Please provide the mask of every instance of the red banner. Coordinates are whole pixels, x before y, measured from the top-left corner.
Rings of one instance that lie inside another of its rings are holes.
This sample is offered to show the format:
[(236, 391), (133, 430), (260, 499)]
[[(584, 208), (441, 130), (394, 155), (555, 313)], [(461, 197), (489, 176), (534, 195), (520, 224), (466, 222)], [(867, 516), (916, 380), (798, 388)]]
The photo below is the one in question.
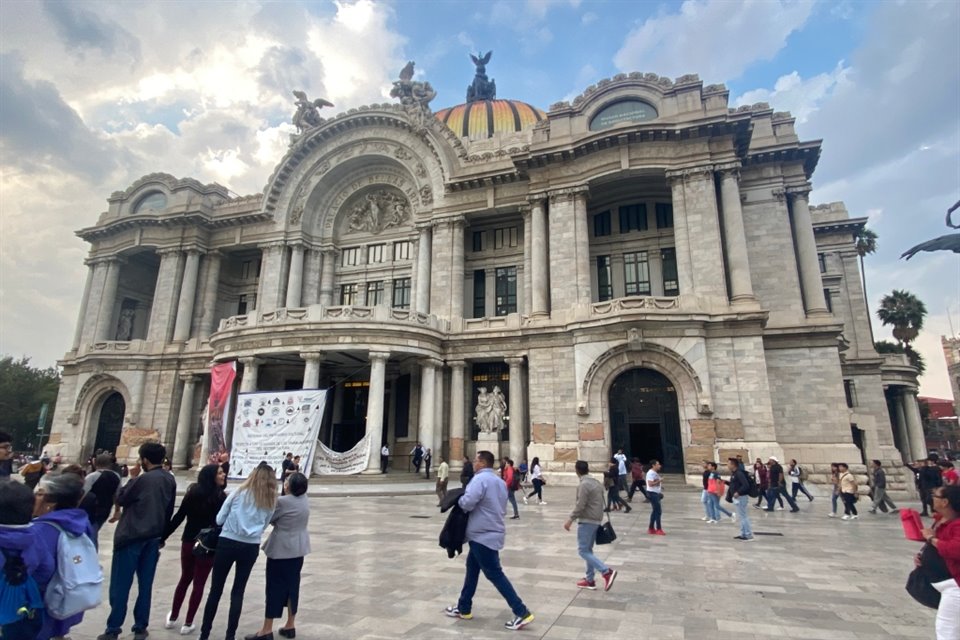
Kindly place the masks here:
[(228, 414), (232, 388), (233, 383), (236, 377), (236, 362), (230, 362), (214, 365), (211, 369), (211, 379), (207, 418), (207, 441), (211, 453), (222, 453), (227, 451), (225, 439), (224, 426)]

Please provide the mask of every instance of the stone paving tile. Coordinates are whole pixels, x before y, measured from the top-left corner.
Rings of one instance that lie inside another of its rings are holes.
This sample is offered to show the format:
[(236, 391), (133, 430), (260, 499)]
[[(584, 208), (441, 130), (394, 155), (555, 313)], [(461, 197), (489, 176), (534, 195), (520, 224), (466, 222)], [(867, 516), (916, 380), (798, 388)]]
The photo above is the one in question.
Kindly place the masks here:
[[(799, 514), (752, 512), (755, 531), (784, 535), (759, 537), (748, 545), (733, 540), (739, 528), (729, 523), (705, 525), (697, 492), (672, 491), (664, 505), (665, 538), (646, 535), (647, 508), (639, 503), (631, 514), (612, 514), (619, 538), (615, 544), (597, 548), (597, 554), (621, 573), (612, 591), (579, 591), (573, 586), (584, 570), (576, 554), (575, 536), (561, 528), (574, 496), (573, 488), (551, 487), (547, 506), (521, 506), (521, 520), (508, 522), (507, 546), (502, 555), (504, 570), (537, 618), (519, 637), (564, 640), (593, 640), (604, 637), (648, 637), (660, 640), (741, 640), (778, 638), (869, 640), (931, 638), (934, 613), (914, 603), (903, 588), (917, 545), (903, 539), (898, 518), (863, 515), (859, 521), (847, 522), (825, 518), (828, 501), (815, 501)], [(311, 532), (314, 552), (305, 560), (297, 636), (309, 640), (465, 639), (518, 637), (501, 626), (512, 615), (494, 589), (482, 577), (471, 622), (448, 619), (441, 610), (456, 601), (463, 576), (463, 557), (450, 560), (436, 542), (443, 520), (430, 496), (312, 497)], [(161, 628), (180, 569), (175, 545), (163, 551), (153, 594), (151, 640), (175, 640), (180, 634)], [(263, 612), (264, 558), (260, 556), (247, 588), (239, 637), (257, 630)], [(108, 609), (104, 606), (87, 613), (83, 622), (70, 633), (73, 640), (92, 640), (102, 631)], [(108, 577), (113, 529), (110, 524), (101, 535), (101, 555)], [(220, 640), (228, 604), (224, 596), (212, 638)]]

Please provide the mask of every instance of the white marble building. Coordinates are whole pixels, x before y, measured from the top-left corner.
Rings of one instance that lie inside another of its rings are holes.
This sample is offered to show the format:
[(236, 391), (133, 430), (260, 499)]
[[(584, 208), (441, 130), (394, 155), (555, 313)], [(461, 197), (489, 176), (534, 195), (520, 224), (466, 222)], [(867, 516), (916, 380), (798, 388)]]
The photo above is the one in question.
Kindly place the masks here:
[(333, 387), (321, 438), (335, 449), (347, 449), (370, 429), (391, 446), (394, 468), (407, 468), (406, 455), (418, 439), (455, 462), (478, 446), (474, 409), (481, 388), (500, 387), (508, 407), (506, 425), (492, 446), (518, 460), (538, 456), (550, 473), (571, 472), (574, 460), (605, 461), (618, 447), (643, 458), (661, 458), (669, 471), (695, 473), (701, 461), (740, 452), (749, 457), (796, 457), (823, 473), (830, 461), (899, 460), (924, 454), (916, 397), (916, 373), (900, 356), (879, 356), (872, 347), (853, 236), (866, 220), (849, 217), (840, 203), (811, 208), (808, 199), (821, 141), (800, 141), (791, 116), (762, 104), (730, 109), (727, 89), (686, 75), (675, 80), (636, 72), (598, 82), (570, 103), (556, 103), (548, 111), (474, 91), (474, 101), (432, 113), (429, 84), (397, 81), (402, 103), (366, 106), (305, 125), (259, 195), (234, 198), (222, 186), (153, 173), (111, 196), (96, 225), (78, 233), (91, 244), (89, 271), (74, 342), (62, 362), (64, 374), (50, 446), (72, 457), (106, 447), (125, 457), (144, 438), (158, 438), (172, 449), (174, 466), (186, 466), (194, 455), (211, 362), (238, 361), (240, 391)]

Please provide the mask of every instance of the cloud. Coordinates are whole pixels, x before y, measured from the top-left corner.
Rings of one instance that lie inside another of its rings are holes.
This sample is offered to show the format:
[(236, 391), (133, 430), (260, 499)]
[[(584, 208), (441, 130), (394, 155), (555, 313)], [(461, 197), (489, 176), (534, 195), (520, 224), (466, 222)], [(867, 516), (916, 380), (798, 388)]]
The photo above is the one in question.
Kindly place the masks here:
[(614, 58), (615, 65), (622, 71), (650, 70), (668, 76), (677, 76), (687, 73), (698, 73), (708, 81), (728, 81), (739, 77), (750, 65), (762, 60), (770, 60), (786, 45), (788, 36), (803, 27), (810, 15), (814, 4), (812, 0), (761, 0), (733, 3), (722, 0), (685, 0), (677, 13), (663, 12), (646, 20), (630, 32)]
[(98, 50), (107, 56), (122, 54), (128, 56), (132, 62), (138, 62), (141, 56), (139, 40), (128, 31), (114, 21), (103, 19), (93, 12), (82, 7), (79, 2), (69, 2), (46, 0), (43, 4), (43, 11), (51, 20), (60, 36), (69, 49), (82, 56), (86, 50)]
[(734, 106), (764, 102), (771, 104), (779, 111), (789, 111), (797, 120), (798, 125), (804, 123), (825, 99), (829, 98), (837, 86), (846, 82), (849, 68), (844, 66), (844, 62), (840, 61), (832, 71), (820, 74), (804, 80), (796, 71), (778, 78), (772, 90), (758, 89), (748, 91), (734, 100)]
[(581, 16), (581, 24), (585, 26), (594, 23), (598, 19), (598, 15), (592, 11), (588, 11)]

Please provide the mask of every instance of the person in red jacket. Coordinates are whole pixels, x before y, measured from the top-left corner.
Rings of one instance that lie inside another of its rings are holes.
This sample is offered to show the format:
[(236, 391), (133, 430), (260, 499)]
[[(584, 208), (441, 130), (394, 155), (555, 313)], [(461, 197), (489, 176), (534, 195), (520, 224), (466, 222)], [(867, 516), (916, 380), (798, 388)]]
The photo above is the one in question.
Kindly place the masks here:
[(519, 477), (518, 473), (514, 468), (512, 459), (504, 458), (501, 465), (501, 474), (507, 488), (508, 494), (508, 501), (512, 506), (514, 514), (511, 519), (519, 519), (518, 507), (515, 495), (516, 491), (520, 489)]
[(939, 517), (932, 528), (923, 528), (922, 533), (927, 542), (934, 546), (944, 561), (951, 576), (950, 579), (932, 584), (942, 594), (936, 618), (936, 632), (938, 640), (954, 640), (960, 637), (960, 486), (943, 486), (934, 488), (931, 492), (931, 499), (934, 510)]

